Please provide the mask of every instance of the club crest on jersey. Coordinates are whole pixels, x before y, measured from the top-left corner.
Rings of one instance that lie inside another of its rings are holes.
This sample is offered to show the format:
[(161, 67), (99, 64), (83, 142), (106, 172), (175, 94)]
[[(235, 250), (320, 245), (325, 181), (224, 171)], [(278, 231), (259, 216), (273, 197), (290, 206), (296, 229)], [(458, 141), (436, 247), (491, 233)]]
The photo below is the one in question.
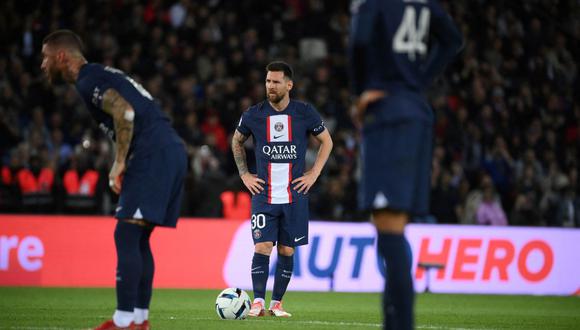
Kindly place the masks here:
[(267, 142), (292, 142), (292, 131), (291, 116), (287, 115), (275, 115), (267, 117), (266, 126)]
[(277, 122), (274, 127), (275, 131), (279, 132), (283, 131), (284, 127), (283, 123), (279, 122)]

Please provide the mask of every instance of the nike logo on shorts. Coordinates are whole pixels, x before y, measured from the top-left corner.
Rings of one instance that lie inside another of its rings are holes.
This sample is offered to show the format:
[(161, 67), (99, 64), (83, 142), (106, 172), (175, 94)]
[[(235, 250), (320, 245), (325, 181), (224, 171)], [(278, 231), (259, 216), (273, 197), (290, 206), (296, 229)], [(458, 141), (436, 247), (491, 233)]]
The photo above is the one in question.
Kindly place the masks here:
[(303, 237), (295, 238), (294, 237), (294, 242), (298, 242), (306, 237), (307, 236), (301, 236)]

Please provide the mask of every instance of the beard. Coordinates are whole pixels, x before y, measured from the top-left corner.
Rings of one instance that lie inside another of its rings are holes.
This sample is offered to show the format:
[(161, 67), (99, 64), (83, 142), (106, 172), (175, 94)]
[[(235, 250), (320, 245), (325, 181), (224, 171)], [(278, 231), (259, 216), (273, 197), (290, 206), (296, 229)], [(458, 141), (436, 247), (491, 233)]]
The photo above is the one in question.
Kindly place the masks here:
[(284, 94), (276, 94), (278, 93), (272, 94), (268, 93), (267, 96), (269, 101), (272, 103), (276, 104), (280, 102), (284, 99)]
[(56, 85), (63, 84), (66, 82), (63, 75), (63, 71), (57, 70), (53, 68), (53, 69), (46, 72), (45, 73), (47, 79), (50, 85)]

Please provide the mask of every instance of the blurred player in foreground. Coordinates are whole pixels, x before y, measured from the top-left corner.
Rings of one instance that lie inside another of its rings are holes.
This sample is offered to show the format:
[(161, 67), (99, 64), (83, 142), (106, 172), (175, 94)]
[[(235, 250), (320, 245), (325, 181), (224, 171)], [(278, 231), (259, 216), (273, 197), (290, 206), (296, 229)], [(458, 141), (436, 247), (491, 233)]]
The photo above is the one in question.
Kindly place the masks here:
[[(251, 270), (254, 293), (254, 299), (249, 316), (256, 317), (265, 315), (265, 298), (266, 286), (269, 274), (269, 260), (273, 247), (277, 243), (278, 258), (272, 295), (269, 311), (272, 316), (281, 317), (292, 316), (282, 308), (282, 298), (290, 281), (293, 270), (293, 257), (296, 246), (308, 244), (308, 226), (309, 214), (307, 194), (319, 176), (331, 152), (333, 143), (330, 135), (317, 111), (309, 104), (290, 99), (289, 93), (293, 86), (293, 72), (290, 66), (283, 62), (272, 62), (267, 66), (266, 85), (267, 100), (251, 107), (242, 115), (232, 141), (232, 150), (241, 179), (252, 194), (252, 204), (251, 227), (254, 244), (254, 253)], [(311, 134), (321, 143), (317, 157), (311, 170), (305, 170), (305, 155)], [(256, 153), (257, 174), (253, 174), (248, 171), (244, 142), (252, 135)]]
[(359, 192), (359, 206), (372, 212), (372, 220), (377, 229), (378, 250), (386, 262), (386, 279), (383, 299), (384, 329), (412, 329), (414, 325), (414, 292), (411, 274), (412, 258), (409, 245), (404, 235), (405, 226), (411, 216), (428, 214), (430, 171), (432, 159), (433, 113), (423, 94), (433, 80), (455, 56), (461, 48), (462, 38), (451, 19), (435, 0), (361, 0), (351, 2), (352, 20), (349, 50), (349, 62), (353, 91), (356, 98), (353, 113), (354, 123), (362, 129), (362, 175)]
[(115, 216), (118, 220), (114, 234), (117, 256), (116, 289), (117, 307), (111, 320), (107, 321), (95, 329), (149, 329), (148, 317), (154, 271), (154, 261), (150, 245), (150, 236), (156, 226), (175, 227), (178, 219), (183, 189), (183, 180), (186, 173), (187, 161), (184, 145), (150, 94), (139, 84), (120, 70), (93, 63), (87, 63), (82, 53), (83, 48), (81, 39), (70, 30), (59, 30), (50, 34), (43, 40), (41, 69), (51, 83), (61, 81), (75, 85), (100, 129), (116, 143), (115, 160), (109, 174), (109, 184), (111, 189), (120, 196)]

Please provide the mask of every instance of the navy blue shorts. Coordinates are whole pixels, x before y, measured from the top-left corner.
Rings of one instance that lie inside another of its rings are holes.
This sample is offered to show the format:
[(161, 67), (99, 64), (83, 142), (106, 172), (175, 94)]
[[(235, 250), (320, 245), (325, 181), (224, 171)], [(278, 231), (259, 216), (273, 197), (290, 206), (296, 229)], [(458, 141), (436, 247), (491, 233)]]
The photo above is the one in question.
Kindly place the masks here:
[(300, 196), (294, 199), (293, 203), (285, 204), (269, 204), (265, 202), (252, 201), (251, 230), (254, 244), (262, 242), (278, 242), (283, 245), (291, 247), (308, 244), (308, 231), (309, 211), (308, 198), (305, 196)]
[(187, 158), (184, 146), (180, 144), (171, 144), (145, 155), (132, 155), (128, 161), (127, 168), (122, 181), (122, 187), (116, 214), (116, 219), (142, 219), (155, 225), (170, 227), (176, 227), (177, 222), (180, 212), (183, 195), (183, 187), (187, 169)]
[[(361, 148), (362, 165), (361, 170), (361, 185), (359, 191), (359, 207), (364, 210), (391, 209), (405, 212), (411, 215), (418, 216), (428, 214), (429, 205), (430, 182), (433, 142), (433, 125), (428, 113), (423, 118), (411, 117), (388, 118), (376, 116), (377, 120), (365, 126), (363, 132), (363, 142)], [(385, 112), (392, 111), (410, 111), (409, 106), (427, 107), (426, 109), (415, 109), (415, 113), (424, 113), (431, 110), (424, 102), (407, 102), (387, 97), (381, 104), (375, 105), (384, 108), (372, 110)]]

